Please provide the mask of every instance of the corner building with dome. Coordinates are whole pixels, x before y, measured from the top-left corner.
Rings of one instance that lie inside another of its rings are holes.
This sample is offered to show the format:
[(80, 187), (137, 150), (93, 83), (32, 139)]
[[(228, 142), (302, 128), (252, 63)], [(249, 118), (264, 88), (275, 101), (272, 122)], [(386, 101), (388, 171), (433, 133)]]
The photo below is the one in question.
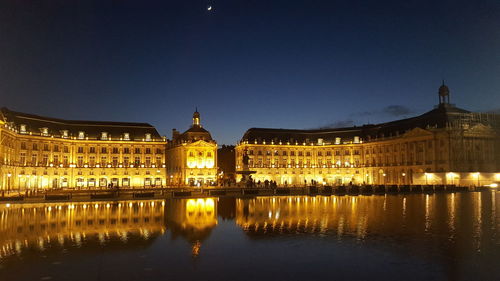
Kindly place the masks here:
[(314, 182), (327, 185), (358, 184), (395, 184), (400, 185), (423, 184), (482, 185), (500, 181), (500, 114), (475, 113), (457, 107), (450, 103), (450, 89), (444, 84), (438, 89), (439, 104), (433, 109), (419, 116), (385, 123), (350, 127), (315, 130), (252, 128), (247, 130), (236, 147), (236, 171), (243, 171), (243, 154), (249, 155), (249, 169), (256, 172), (252, 177), (256, 181), (271, 180), (282, 186), (301, 186)]
[(193, 115), (192, 124), (189, 129), (182, 133), (173, 128), (172, 133), (172, 139), (167, 145), (166, 156), (167, 154), (167, 174), (170, 185), (175, 186), (208, 186), (217, 184), (217, 144), (208, 131), (202, 127), (201, 122), (200, 113), (196, 110)]

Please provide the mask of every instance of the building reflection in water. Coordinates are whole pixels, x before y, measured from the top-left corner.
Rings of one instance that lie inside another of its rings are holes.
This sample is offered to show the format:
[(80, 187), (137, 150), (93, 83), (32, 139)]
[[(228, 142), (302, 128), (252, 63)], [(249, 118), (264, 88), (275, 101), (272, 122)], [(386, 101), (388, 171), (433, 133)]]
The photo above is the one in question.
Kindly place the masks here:
[(71, 203), (31, 204), (4, 204), (0, 206), (0, 258), (14, 254), (20, 254), (23, 249), (34, 248), (43, 251), (52, 246), (69, 246), (79, 247), (94, 244), (104, 245), (119, 241), (127, 242), (132, 239), (134, 243), (151, 240), (164, 232), (166, 228), (164, 222), (164, 201), (125, 201), (121, 202), (93, 202)]
[(210, 236), (212, 230), (217, 224), (217, 213), (216, 202), (219, 199), (209, 198), (200, 198), (196, 199), (186, 199), (170, 200), (166, 206), (167, 222), (171, 230), (174, 239), (181, 236), (188, 240), (192, 246), (192, 253), (193, 257), (198, 257), (202, 243), (202, 242)]
[[(370, 245), (374, 244), (407, 255), (417, 256), (443, 263), (449, 271), (448, 275), (452, 280), (458, 275), (457, 270), (473, 253), (480, 252), (486, 256), (491, 255), (500, 243), (498, 232), (500, 218), (497, 214), (500, 192), (463, 193), (360, 196), (295, 196), (247, 198), (243, 199), (223, 198), (175, 199), (163, 201), (140, 201), (39, 204), (0, 204), (0, 257), (19, 254), (25, 249), (30, 248), (42, 251), (55, 246), (87, 247), (109, 245), (114, 241), (123, 247), (130, 247), (139, 243), (150, 243), (168, 230), (174, 240), (180, 237), (190, 243), (192, 257), (203, 255), (202, 245), (212, 234), (220, 219), (234, 221), (250, 239), (276, 239), (293, 236), (314, 235), (339, 241), (350, 239)], [(486, 260), (481, 266), (487, 266), (491, 261)]]

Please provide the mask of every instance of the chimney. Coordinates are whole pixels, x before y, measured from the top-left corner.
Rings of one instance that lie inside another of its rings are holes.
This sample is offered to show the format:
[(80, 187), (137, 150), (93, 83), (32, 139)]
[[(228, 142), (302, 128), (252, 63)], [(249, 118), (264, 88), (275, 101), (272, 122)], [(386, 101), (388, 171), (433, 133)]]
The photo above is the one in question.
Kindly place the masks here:
[(172, 140), (175, 140), (179, 135), (179, 130), (178, 132), (175, 128), (173, 129), (172, 130)]

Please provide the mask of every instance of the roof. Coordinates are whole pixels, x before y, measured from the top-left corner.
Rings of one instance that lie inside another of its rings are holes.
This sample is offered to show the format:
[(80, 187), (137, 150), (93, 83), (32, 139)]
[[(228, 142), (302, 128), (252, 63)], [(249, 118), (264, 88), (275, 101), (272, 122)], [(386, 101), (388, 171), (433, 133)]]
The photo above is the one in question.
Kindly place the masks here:
[(48, 135), (61, 136), (63, 131), (68, 130), (68, 137), (76, 137), (80, 131), (85, 132), (85, 136), (91, 139), (100, 139), (102, 132), (108, 132), (108, 138), (115, 139), (123, 137), (124, 133), (128, 133), (131, 140), (141, 140), (145, 138), (146, 134), (150, 134), (153, 140), (158, 140), (163, 139), (158, 132), (155, 127), (147, 123), (118, 122), (102, 121), (67, 120), (24, 113), (10, 110), (4, 107), (0, 109), (1, 115), (5, 122), (9, 123), (20, 131), (20, 125), (26, 125), (26, 131), (36, 134), (41, 134), (41, 128), (48, 128)]
[[(342, 128), (314, 129), (310, 130), (290, 129), (256, 128), (251, 128), (246, 131), (241, 140), (252, 142), (255, 140), (259, 141), (285, 141), (302, 143), (303, 142), (316, 142), (316, 140), (321, 138), (325, 143), (334, 142), (335, 138), (340, 137), (342, 142), (352, 140), (357, 136), (363, 139), (394, 136), (402, 134), (409, 130), (416, 128), (443, 128), (460, 122), (471, 121), (473, 113), (446, 103), (447, 104), (441, 104), (432, 110), (425, 113), (419, 116), (384, 123)], [(498, 114), (495, 120), (500, 120)]]

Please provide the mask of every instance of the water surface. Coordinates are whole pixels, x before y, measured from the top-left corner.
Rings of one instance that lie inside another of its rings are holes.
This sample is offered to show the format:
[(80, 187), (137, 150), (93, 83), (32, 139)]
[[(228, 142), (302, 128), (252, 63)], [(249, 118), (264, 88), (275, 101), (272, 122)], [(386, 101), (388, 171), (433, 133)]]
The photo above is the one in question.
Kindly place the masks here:
[(247, 199), (227, 198), (175, 199), (163, 201), (135, 201), (0, 205), (0, 280), (327, 280), (500, 280), (500, 191), (465, 193), (353, 196), (299, 196), (259, 197)]

